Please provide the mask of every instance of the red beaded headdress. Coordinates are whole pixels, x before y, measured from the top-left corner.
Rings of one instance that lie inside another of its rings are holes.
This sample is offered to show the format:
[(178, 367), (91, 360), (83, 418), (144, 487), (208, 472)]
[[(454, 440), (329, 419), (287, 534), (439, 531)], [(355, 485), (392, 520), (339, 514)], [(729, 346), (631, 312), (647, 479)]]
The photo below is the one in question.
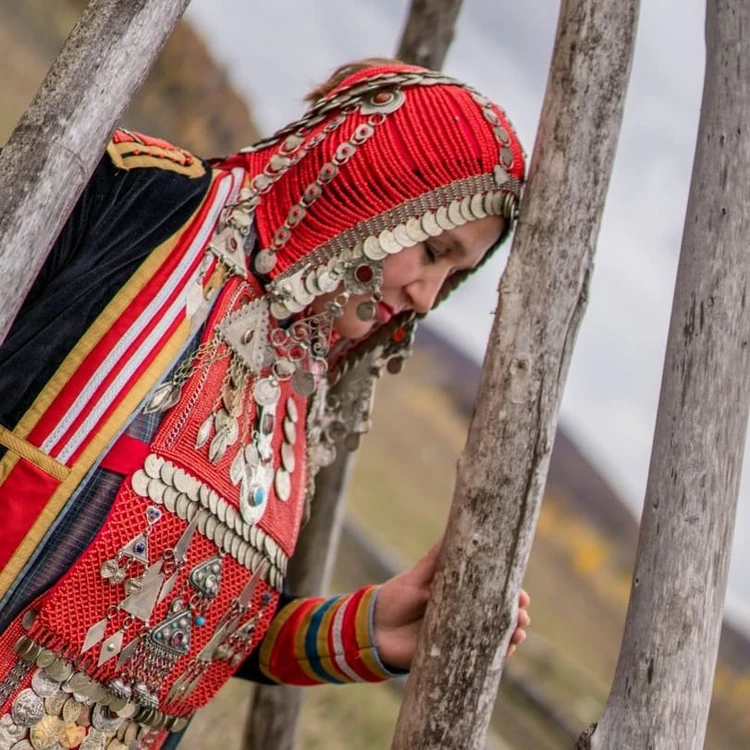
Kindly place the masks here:
[[(524, 174), (524, 154), (516, 135), (503, 110), (473, 89), (438, 72), (399, 63), (367, 68), (351, 75), (326, 96), (316, 101), (302, 119), (224, 163), (240, 162), (254, 175), (249, 190), (243, 191), (241, 207), (254, 215), (260, 250), (253, 258), (254, 270), (267, 279), (273, 313), (279, 319), (304, 310), (316, 296), (335, 290), (342, 282), (347, 293), (378, 292), (384, 257), (469, 221), (492, 214), (505, 217), (506, 237), (516, 213)], [(381, 343), (405, 320), (402, 315), (377, 332)], [(450, 280), (452, 289), (468, 274), (460, 272)]]

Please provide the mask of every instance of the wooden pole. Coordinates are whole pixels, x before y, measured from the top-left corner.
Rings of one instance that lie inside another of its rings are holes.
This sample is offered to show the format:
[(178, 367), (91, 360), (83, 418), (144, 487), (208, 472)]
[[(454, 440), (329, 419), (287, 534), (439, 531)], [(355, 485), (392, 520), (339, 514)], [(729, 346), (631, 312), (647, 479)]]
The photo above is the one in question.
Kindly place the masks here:
[(446, 55), (454, 36), (456, 22), (461, 9), (463, 0), (412, 0), (396, 56), (402, 61), (432, 69), (438, 70), (443, 67)]
[(619, 132), (637, 25), (638, 0), (564, 0), (561, 6), (554, 55), (527, 190), (509, 261), (500, 283), (499, 298), (466, 447), (459, 462), (456, 487), (446, 535), (392, 747), (396, 750), (469, 750), (483, 748), (508, 644), (516, 622), (518, 592), (527, 562), (544, 487), (565, 376), (585, 304), (593, 256)]
[(639, 748), (697, 750), (703, 746), (717, 654), (750, 400), (750, 318), (746, 301), (750, 268), (747, 244), (750, 233), (750, 133), (747, 121), (750, 110), (750, 4), (740, 0), (708, 0), (706, 22), (707, 63), (698, 139), (676, 283), (654, 441), (626, 626), (612, 690), (600, 724), (579, 741), (579, 747), (600, 750)]
[[(300, 536), (297, 548), (290, 562), (288, 577), (288, 590), (302, 596), (319, 596), (327, 589), (332, 565), (336, 556), (343, 512), (343, 492), (351, 465), (351, 455), (340, 447), (334, 464), (318, 473), (311, 520)], [(244, 750), (294, 750), (302, 698), (300, 689), (287, 686), (258, 686), (255, 690), (246, 724), (243, 745)], [(453, 28), (463, 0), (413, 0), (407, 19), (397, 55), (401, 60), (435, 69), (441, 68), (453, 37)], [(367, 374), (367, 363), (363, 363), (364, 371), (361, 367), (341, 379), (340, 388), (346, 388), (348, 380), (353, 377), (373, 377)]]
[(190, 0), (92, 0), (72, 32), (33, 100), (0, 155), (0, 344), (8, 330), (58, 234), (95, 167), (116, 124), (143, 80)]

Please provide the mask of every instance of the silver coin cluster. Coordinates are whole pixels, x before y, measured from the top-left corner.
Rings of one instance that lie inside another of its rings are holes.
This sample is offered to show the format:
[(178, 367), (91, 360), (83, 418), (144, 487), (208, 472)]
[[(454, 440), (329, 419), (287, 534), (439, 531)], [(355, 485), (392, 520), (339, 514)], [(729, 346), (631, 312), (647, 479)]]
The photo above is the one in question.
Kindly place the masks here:
[(74, 669), (72, 665), (54, 652), (43, 647), (27, 636), (22, 636), (14, 648), (20, 660), (37, 668), (32, 675), (31, 687), (21, 691), (14, 700), (9, 713), (0, 718), (0, 750), (17, 750), (30, 747), (34, 750), (56, 750), (60, 748), (79, 747), (83, 750), (113, 750), (132, 747), (145, 738), (151, 729), (165, 729), (177, 733), (186, 727), (188, 719), (169, 715), (150, 707), (140, 706), (107, 689), (103, 684)]
[(248, 524), (236, 508), (212, 489), (170, 462), (155, 454), (149, 454), (144, 463), (144, 467), (133, 474), (131, 484), (136, 494), (166, 508), (171, 513), (188, 522), (197, 516), (197, 530), (241, 565), (254, 573), (259, 570), (264, 559), (269, 562), (268, 582), (274, 589), (281, 591), (288, 564), (288, 558), (274, 539), (255, 524)]
[(389, 256), (471, 221), (489, 216), (512, 216), (515, 205), (514, 193), (505, 189), (506, 183), (513, 181), (502, 167), (497, 167), (491, 178), (461, 180), (405, 203), (396, 210), (372, 218), (339, 235), (334, 241), (318, 249), (276, 279), (268, 288), (272, 295), (271, 314), (280, 320), (306, 308), (316, 296), (334, 291), (343, 279), (352, 277), (354, 270), (364, 261), (372, 265), (377, 292), (383, 271), (377, 266)]

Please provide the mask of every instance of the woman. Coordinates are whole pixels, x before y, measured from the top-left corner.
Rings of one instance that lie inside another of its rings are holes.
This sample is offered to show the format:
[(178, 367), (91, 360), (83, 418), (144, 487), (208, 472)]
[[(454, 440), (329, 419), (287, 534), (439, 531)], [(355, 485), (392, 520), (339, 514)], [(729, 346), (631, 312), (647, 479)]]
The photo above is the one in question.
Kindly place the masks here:
[[(344, 67), (316, 95), (307, 115), (264, 142), (224, 160), (205, 163), (167, 143), (119, 130), (65, 228), (1, 351), (0, 501), (6, 523), (0, 534), (0, 631), (0, 748), (26, 745), (100, 748), (131, 744), (162, 748), (231, 675), (294, 684), (384, 679), (410, 666), (438, 551), (386, 584), (331, 599), (293, 599), (282, 592), (284, 574), (299, 531), (316, 469), (331, 460), (334, 440), (347, 431), (346, 416), (328, 396), (328, 385), (361, 358), (374, 352), (391, 370), (408, 351), (416, 316), (425, 314), (482, 263), (511, 230), (524, 175), (523, 151), (503, 112), (479, 93), (441, 74), (391, 61), (375, 60)], [(522, 594), (514, 645), (526, 636), (528, 596)]]

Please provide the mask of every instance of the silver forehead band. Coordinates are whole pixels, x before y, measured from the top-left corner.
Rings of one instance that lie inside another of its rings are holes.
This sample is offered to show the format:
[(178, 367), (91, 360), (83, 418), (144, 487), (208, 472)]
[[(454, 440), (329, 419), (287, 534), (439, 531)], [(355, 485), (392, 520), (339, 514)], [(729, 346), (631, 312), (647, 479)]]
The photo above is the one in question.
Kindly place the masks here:
[(333, 292), (343, 280), (345, 292), (356, 294), (378, 292), (382, 275), (382, 262), (386, 257), (471, 221), (489, 216), (502, 216), (510, 221), (515, 215), (520, 189), (520, 182), (498, 165), (492, 174), (485, 174), (454, 181), (401, 204), (393, 209), (363, 221), (333, 238), (330, 242), (314, 250), (275, 279), (268, 288), (272, 300), (271, 313), (279, 320), (303, 310), (318, 296)]

